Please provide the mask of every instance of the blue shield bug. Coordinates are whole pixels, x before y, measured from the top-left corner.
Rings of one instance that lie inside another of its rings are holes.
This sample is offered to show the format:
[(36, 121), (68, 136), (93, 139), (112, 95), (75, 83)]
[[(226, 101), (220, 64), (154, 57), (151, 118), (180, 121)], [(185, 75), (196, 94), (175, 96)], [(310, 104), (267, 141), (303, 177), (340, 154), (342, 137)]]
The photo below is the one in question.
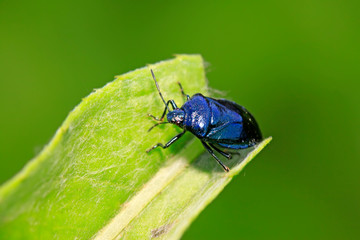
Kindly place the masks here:
[[(186, 101), (182, 107), (178, 108), (174, 100), (165, 101), (162, 95), (154, 74), (151, 69), (151, 73), (160, 96), (166, 106), (160, 119), (150, 114), (148, 115), (158, 122), (148, 130), (149, 131), (159, 124), (171, 123), (176, 125), (183, 129), (183, 132), (177, 135), (165, 144), (158, 143), (146, 151), (149, 152), (158, 147), (167, 148), (175, 142), (188, 131), (195, 135), (202, 143), (205, 148), (222, 167), (226, 172), (230, 171), (228, 167), (220, 161), (218, 157), (214, 154), (214, 150), (225, 157), (231, 159), (231, 154), (220, 149), (243, 149), (253, 146), (262, 140), (262, 135), (255, 119), (245, 108), (231, 101), (224, 99), (217, 99), (206, 97), (199, 93), (192, 96), (186, 95), (180, 83), (179, 84), (182, 95), (186, 97)], [(164, 122), (163, 120), (167, 111), (167, 122)], [(168, 107), (170, 103), (172, 110)]]

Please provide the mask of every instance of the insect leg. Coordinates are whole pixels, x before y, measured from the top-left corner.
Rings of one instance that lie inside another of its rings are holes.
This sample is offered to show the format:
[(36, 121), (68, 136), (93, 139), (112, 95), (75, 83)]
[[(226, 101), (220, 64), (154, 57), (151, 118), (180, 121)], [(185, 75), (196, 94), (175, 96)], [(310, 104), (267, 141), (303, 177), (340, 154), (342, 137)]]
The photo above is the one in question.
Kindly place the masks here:
[(178, 82), (178, 84), (180, 88), (181, 92), (184, 97), (186, 97), (187, 101), (190, 100), (190, 96), (184, 93), (184, 92), (183, 88), (180, 82)]
[(168, 142), (164, 145), (162, 143), (158, 143), (146, 151), (148, 153), (154, 149), (158, 147), (162, 147), (163, 149), (167, 148), (180, 138), (186, 131), (183, 131), (183, 132), (179, 134), (174, 137)]
[(212, 144), (209, 144), (211, 147), (222, 155), (230, 160), (232, 157), (233, 156), (229, 153), (227, 153), (219, 149)]
[(169, 122), (159, 122), (155, 124), (150, 128), (148, 129), (148, 133), (149, 132), (155, 127), (162, 124), (169, 124)]
[(224, 170), (224, 171), (229, 172), (230, 170), (227, 166), (222, 163), (214, 153), (212, 149), (203, 141), (201, 141), (206, 150), (214, 157), (217, 162), (221, 165)]
[(175, 102), (173, 101), (175, 100), (169, 100), (168, 103), (170, 102), (172, 106), (173, 110), (178, 108)]
[(156, 117), (151, 114), (148, 114), (148, 116), (153, 118), (156, 121), (163, 121), (165, 115), (167, 110), (168, 110), (168, 105), (171, 104), (172, 108), (175, 109), (177, 108), (177, 106), (175, 102), (173, 101), (175, 100), (168, 100), (166, 104), (165, 108), (161, 117), (161, 118)]

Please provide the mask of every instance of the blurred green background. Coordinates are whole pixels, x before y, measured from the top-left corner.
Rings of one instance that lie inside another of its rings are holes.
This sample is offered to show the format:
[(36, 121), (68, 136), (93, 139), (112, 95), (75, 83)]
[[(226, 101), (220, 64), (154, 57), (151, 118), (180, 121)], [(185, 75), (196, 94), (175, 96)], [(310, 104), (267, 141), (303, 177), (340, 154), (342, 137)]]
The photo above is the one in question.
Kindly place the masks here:
[(207, 75), (211, 87), (227, 92), (227, 97), (247, 107), (256, 117), (265, 136), (273, 136), (273, 141), (224, 191), (199, 217), (185, 234), (184, 239), (354, 239), (360, 236), (360, 126), (360, 84), (360, 21), (358, 1), (297, 0), (293, 1), (121, 1), (20, 1), (0, 0), (0, 183), (4, 182), (20, 170), (50, 139), (70, 111), (95, 88), (100, 88), (115, 76), (156, 61), (171, 58), (173, 53), (201, 53), (209, 65)]

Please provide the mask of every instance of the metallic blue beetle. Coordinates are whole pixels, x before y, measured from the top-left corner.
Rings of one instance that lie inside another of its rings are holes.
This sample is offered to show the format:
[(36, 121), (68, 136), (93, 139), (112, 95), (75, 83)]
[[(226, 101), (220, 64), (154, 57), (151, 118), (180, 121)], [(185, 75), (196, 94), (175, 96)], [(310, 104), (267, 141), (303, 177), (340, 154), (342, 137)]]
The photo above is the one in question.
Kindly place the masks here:
[[(159, 122), (149, 129), (149, 131), (154, 127), (160, 124), (171, 123), (181, 127), (184, 131), (172, 138), (169, 142), (164, 145), (159, 143), (146, 151), (149, 152), (158, 147), (167, 148), (181, 137), (187, 130), (195, 135), (202, 143), (205, 148), (216, 160), (223, 168), (226, 172), (230, 171), (228, 167), (222, 163), (214, 153), (212, 149), (214, 149), (226, 158), (231, 159), (232, 155), (221, 150), (217, 147), (228, 149), (243, 149), (253, 146), (262, 140), (262, 135), (255, 119), (245, 108), (233, 102), (223, 99), (215, 99), (206, 97), (199, 93), (195, 94), (191, 98), (185, 94), (180, 83), (179, 84), (182, 94), (188, 99), (181, 108), (178, 108), (173, 99), (165, 102), (153, 72), (151, 69), (151, 72), (160, 96), (165, 105), (164, 111), (160, 119), (150, 114), (148, 115)], [(162, 122), (167, 111), (167, 122)], [(173, 110), (168, 109), (171, 103)]]

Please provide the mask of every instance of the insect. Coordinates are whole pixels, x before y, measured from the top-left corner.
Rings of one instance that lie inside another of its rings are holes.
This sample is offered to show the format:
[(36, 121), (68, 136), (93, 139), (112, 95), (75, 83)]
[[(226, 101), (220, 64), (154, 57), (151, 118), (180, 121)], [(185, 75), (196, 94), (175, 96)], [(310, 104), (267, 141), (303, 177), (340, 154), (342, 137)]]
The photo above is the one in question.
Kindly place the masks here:
[[(223, 151), (222, 149), (234, 150), (247, 148), (253, 146), (262, 140), (262, 135), (255, 119), (245, 108), (231, 101), (224, 99), (217, 99), (206, 97), (199, 93), (197, 93), (191, 97), (185, 93), (180, 82), (178, 82), (182, 95), (186, 97), (186, 101), (180, 109), (173, 100), (165, 101), (163, 97), (153, 71), (150, 70), (159, 94), (165, 106), (162, 116), (158, 118), (150, 114), (147, 114), (158, 122), (149, 129), (149, 132), (155, 127), (161, 124), (171, 123), (176, 125), (184, 130), (165, 144), (158, 143), (146, 151), (149, 152), (158, 147), (167, 148), (178, 140), (188, 131), (197, 137), (201, 142), (205, 148), (227, 173), (230, 169), (214, 154), (214, 150), (228, 159), (232, 157), (231, 153)], [(167, 111), (167, 122), (163, 120)], [(168, 106), (171, 105), (172, 111)]]

